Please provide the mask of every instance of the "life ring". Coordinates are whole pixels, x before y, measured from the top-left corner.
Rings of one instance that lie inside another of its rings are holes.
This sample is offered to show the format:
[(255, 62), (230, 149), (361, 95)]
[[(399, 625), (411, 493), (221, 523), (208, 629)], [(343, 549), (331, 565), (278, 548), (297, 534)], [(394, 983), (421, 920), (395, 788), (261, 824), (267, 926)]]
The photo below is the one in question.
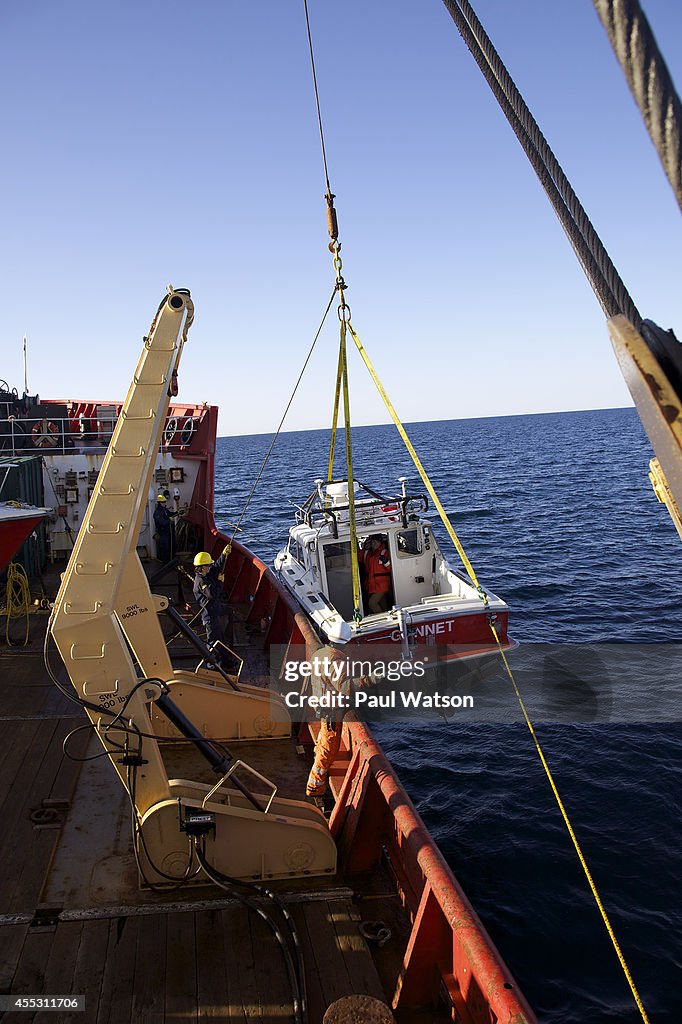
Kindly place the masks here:
[(59, 429), (57, 425), (51, 421), (44, 419), (42, 421), (36, 422), (31, 431), (34, 446), (40, 448), (57, 447), (59, 436)]
[(178, 423), (176, 417), (170, 417), (167, 422), (164, 432), (164, 443), (169, 446), (178, 429)]
[(181, 443), (183, 446), (187, 446), (191, 444), (192, 438), (194, 433), (197, 428), (197, 421), (192, 417), (187, 417), (183, 423), (181, 435)]

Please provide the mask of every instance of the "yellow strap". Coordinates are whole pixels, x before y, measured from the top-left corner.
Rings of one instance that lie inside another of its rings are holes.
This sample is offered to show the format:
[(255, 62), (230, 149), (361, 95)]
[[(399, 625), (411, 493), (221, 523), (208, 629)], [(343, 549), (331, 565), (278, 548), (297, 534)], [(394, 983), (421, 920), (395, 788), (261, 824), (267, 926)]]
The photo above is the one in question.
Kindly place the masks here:
[(623, 954), (620, 947), (573, 828), (553, 777), (528, 714), (495, 627), (491, 621), (490, 626), (498, 646), (505, 668), (513, 686), (515, 693), (557, 803), (596, 903), (642, 1018), (645, 1024), (649, 1024), (649, 1020)]
[[(506, 670), (512, 684), (526, 723), (533, 740), (553, 793), (604, 923), (643, 1021), (649, 1024), (649, 1020), (601, 899), (553, 777), (526, 709), (494, 624), (489, 620), (489, 625), (496, 642)], [(384, 389), (364, 348), (352, 326), (349, 322), (348, 328), (386, 407), (398, 430), (456, 548), (469, 575), (487, 604), (487, 597), (478, 582), (475, 572), (425, 471)]]
[(333, 481), (333, 473), (338, 416), (339, 403), (342, 379), (343, 367), (341, 346), (339, 346), (339, 354), (333, 411), (330, 449), (328, 465), (327, 482)]
[(361, 603), (355, 507), (350, 408), (347, 365), (346, 338), (346, 321), (342, 319), (340, 327), (340, 361), (342, 368), (342, 376), (347, 468), (351, 560), (354, 613), (355, 620), (359, 621), (361, 617), (360, 607)]
[(378, 377), (369, 357), (352, 325), (348, 323), (348, 329), (390, 415), (398, 430), (426, 488), (455, 547), (470, 577), (478, 589), (485, 603), (487, 603), (487, 597), (481, 587), (474, 570), (443, 506), (440, 501), (426, 472), (389, 398)]

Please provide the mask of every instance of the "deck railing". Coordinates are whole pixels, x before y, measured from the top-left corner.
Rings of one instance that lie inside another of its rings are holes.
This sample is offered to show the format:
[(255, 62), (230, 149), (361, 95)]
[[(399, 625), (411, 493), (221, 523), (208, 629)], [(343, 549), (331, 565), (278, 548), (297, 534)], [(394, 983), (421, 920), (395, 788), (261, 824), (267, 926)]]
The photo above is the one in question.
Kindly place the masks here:
[(513, 1020), (517, 1024), (532, 1024), (537, 1020), (402, 786), (391, 765), (365, 723), (346, 720), (343, 737), (351, 756), (329, 825), (337, 842), (342, 870), (347, 876), (366, 871), (385, 860), (412, 920), (412, 926), (392, 997), (393, 1010), (400, 1011), (434, 1006), (445, 991), (459, 1020), (479, 1024)]
[[(47, 415), (35, 418), (11, 417), (0, 419), (0, 454), (13, 457), (31, 454), (53, 455), (78, 454), (105, 454), (118, 418), (87, 419), (83, 418), (60, 418)], [(168, 419), (159, 450), (161, 452), (185, 448), (190, 444), (198, 423), (197, 419), (188, 416)]]

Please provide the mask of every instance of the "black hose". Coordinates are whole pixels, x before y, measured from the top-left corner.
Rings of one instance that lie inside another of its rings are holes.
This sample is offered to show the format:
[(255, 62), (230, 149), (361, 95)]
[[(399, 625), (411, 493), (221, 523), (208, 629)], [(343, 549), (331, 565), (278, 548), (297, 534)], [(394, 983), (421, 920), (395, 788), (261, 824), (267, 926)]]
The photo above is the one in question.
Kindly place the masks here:
[[(282, 951), (292, 992), (292, 1002), (296, 1024), (306, 1024), (308, 1018), (304, 989), (302, 992), (299, 975), (302, 970), (302, 962), (295, 964), (287, 941), (276, 921), (253, 899), (237, 890), (239, 886), (257, 890), (261, 887), (253, 886), (248, 883), (225, 876), (207, 862), (204, 850), (199, 846), (198, 837), (194, 838), (194, 849), (199, 863), (209, 879), (262, 918), (273, 932)], [(300, 946), (297, 945), (296, 953), (300, 952)], [(270, 890), (262, 890), (271, 896)], [(279, 900), (277, 904), (281, 908)]]

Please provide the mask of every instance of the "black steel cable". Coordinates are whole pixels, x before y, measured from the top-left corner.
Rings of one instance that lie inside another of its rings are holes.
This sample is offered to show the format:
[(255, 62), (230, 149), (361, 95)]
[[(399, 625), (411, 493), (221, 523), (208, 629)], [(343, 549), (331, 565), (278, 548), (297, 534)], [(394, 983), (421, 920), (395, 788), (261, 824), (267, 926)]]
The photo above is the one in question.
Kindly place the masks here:
[(481, 24), (467, 0), (443, 0), (464, 41), (474, 57), (531, 163), (557, 214), (590, 283), (606, 315), (611, 316), (621, 312), (639, 329), (641, 318), (613, 263), (545, 138)]
[(326, 152), (317, 81), (312, 39), (307, 0), (304, 0), (304, 6), (309, 50), (314, 89), (318, 124), (322, 152), (327, 196), (331, 196), (331, 190), (328, 171)]
[(615, 54), (622, 68), (633, 96), (638, 106), (679, 205), (682, 210), (682, 155), (681, 146), (682, 124), (682, 104), (648, 21), (637, 0), (594, 0), (594, 6), (608, 36)]

